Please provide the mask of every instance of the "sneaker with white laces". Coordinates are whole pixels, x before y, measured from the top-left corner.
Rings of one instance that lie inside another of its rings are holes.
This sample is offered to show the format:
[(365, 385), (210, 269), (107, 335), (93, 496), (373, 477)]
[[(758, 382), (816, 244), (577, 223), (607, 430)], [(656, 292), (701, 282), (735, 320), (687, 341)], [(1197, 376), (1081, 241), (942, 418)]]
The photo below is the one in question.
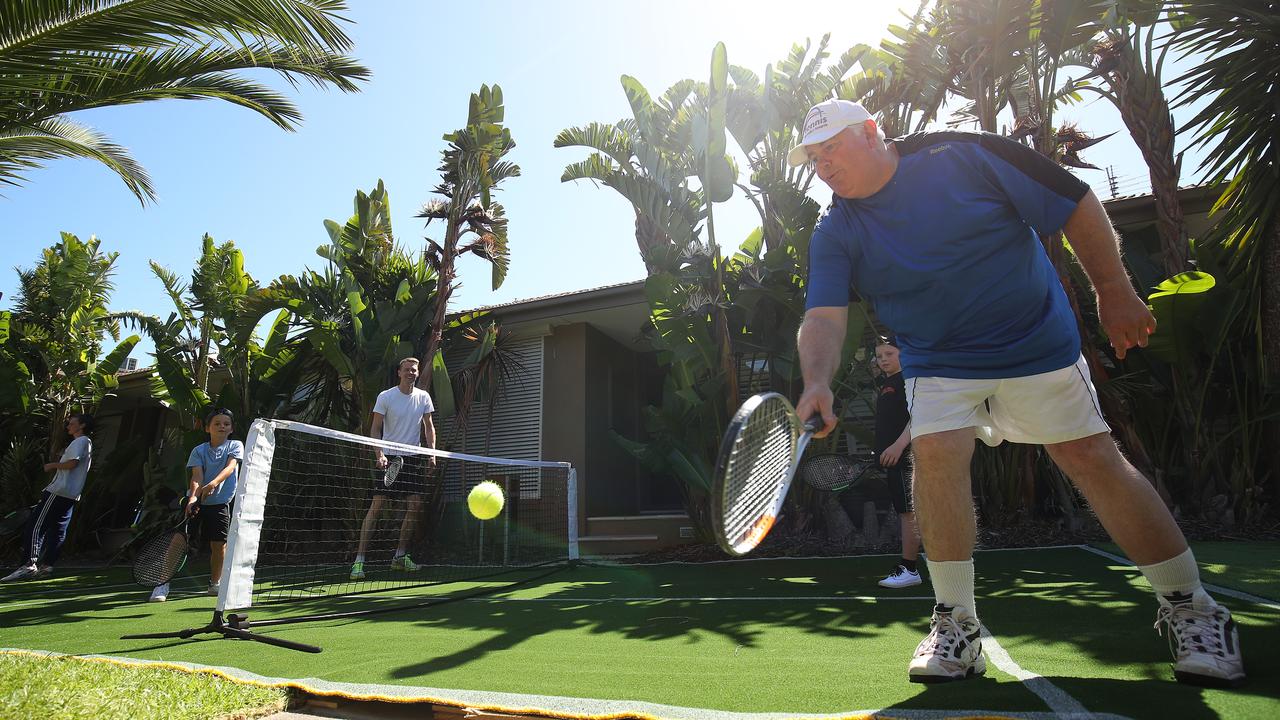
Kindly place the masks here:
[(169, 583), (165, 583), (154, 588), (149, 598), (149, 602), (165, 602), (169, 593), (170, 587)]
[(1206, 596), (1171, 604), (1162, 598), (1154, 627), (1162, 636), (1164, 628), (1169, 628), (1168, 638), (1175, 662), (1174, 669), (1176, 679), (1181, 683), (1213, 687), (1236, 687), (1245, 683), (1245, 674), (1236, 625), (1229, 611)]
[(35, 563), (22, 566), (16, 569), (8, 575), (0, 579), (0, 582), (10, 582), (34, 577), (37, 573), (38, 569)]
[(921, 584), (921, 578), (918, 571), (910, 570), (900, 564), (891, 571), (889, 575), (879, 581), (878, 586), (895, 589), (908, 587)]
[(918, 646), (909, 667), (909, 678), (912, 683), (936, 683), (960, 680), (983, 675), (986, 669), (986, 661), (981, 649), (981, 623), (965, 607), (937, 604), (933, 613), (930, 632)]
[(365, 578), (364, 564), (363, 561), (357, 561), (353, 563), (349, 576), (351, 580), (361, 580)]
[(393, 559), (391, 566), (394, 569), (409, 572), (418, 572), (419, 566), (413, 562), (409, 555), (405, 554)]

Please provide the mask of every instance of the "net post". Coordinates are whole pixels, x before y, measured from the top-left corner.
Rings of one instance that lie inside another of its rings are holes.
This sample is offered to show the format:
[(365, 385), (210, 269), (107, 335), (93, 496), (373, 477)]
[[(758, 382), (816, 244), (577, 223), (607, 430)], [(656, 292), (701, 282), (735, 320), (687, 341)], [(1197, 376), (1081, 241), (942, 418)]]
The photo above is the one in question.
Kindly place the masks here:
[(568, 557), (570, 565), (575, 565), (579, 561), (578, 508), (577, 474), (576, 468), (571, 465), (568, 469), (567, 492), (567, 503)]
[(266, 499), (275, 447), (274, 425), (269, 419), (255, 419), (247, 438), (243, 471), (239, 477), (234, 504), (234, 510), (224, 558), (222, 579), (216, 606), (218, 613), (230, 608), (246, 608), (251, 606), (256, 563), (265, 511)]

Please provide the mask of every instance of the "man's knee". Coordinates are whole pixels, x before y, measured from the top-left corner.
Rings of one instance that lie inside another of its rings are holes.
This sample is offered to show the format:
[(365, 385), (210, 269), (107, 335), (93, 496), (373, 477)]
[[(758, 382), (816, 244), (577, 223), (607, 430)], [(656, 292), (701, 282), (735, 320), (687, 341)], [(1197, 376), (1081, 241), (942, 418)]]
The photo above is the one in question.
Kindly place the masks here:
[(913, 437), (911, 442), (915, 477), (943, 474), (953, 474), (958, 471), (967, 471), (974, 449), (974, 434), (972, 429), (962, 429)]
[(1099, 433), (1087, 437), (1045, 446), (1046, 450), (1054, 461), (1075, 480), (1079, 476), (1091, 476), (1113, 469), (1125, 467), (1127, 462), (1108, 433)]

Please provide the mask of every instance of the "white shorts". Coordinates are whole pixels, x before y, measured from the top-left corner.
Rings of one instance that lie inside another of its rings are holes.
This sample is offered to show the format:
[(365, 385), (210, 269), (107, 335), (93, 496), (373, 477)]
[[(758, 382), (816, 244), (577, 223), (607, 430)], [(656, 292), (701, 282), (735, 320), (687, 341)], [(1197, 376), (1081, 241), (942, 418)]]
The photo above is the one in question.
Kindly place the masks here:
[(1085, 358), (1081, 356), (1074, 365), (1050, 372), (1009, 379), (964, 379), (929, 377), (907, 379), (905, 385), (910, 415), (912, 437), (973, 427), (976, 437), (993, 447), (1005, 440), (1030, 444), (1055, 444), (1110, 431), (1103, 417)]

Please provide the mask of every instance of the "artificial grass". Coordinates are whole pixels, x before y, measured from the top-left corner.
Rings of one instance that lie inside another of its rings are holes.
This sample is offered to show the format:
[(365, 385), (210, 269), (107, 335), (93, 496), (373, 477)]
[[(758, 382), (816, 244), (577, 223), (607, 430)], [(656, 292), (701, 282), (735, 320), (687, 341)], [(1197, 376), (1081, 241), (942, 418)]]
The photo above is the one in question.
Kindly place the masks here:
[[(1201, 569), (1202, 579), (1206, 582), (1264, 597), (1275, 602), (1280, 602), (1280, 563), (1275, 562), (1280, 555), (1280, 542), (1245, 542), (1213, 541), (1191, 543), (1192, 550)], [(1126, 556), (1119, 547), (1109, 543), (1095, 545), (1116, 555)]]
[[(326, 648), (321, 655), (306, 655), (254, 643), (220, 640), (119, 641), (120, 634), (198, 626), (208, 621), (213, 598), (181, 595), (162, 605), (147, 605), (142, 590), (99, 588), (93, 595), (45, 604), (28, 597), (39, 583), (0, 587), (0, 645), (231, 666), (266, 676), (640, 701), (743, 712), (845, 713), (865, 709), (966, 709), (992, 712), (1045, 711), (1047, 706), (1021, 683), (993, 667), (985, 679), (930, 689), (908, 683), (905, 670), (912, 651), (927, 629), (929, 586), (889, 592), (874, 585), (885, 569), (885, 557), (808, 560), (775, 560), (699, 565), (578, 567), (499, 599), (475, 600), (360, 619), (265, 628), (259, 631)], [(1228, 600), (1241, 625), (1252, 683), (1236, 692), (1190, 689), (1171, 682), (1168, 651), (1151, 629), (1155, 605), (1136, 571), (1075, 547), (1047, 550), (980, 553), (978, 560), (980, 611), (988, 627), (1022, 667), (1048, 677), (1095, 712), (1116, 712), (1132, 716), (1274, 717), (1280, 709), (1280, 610)], [(368, 595), (356, 603), (387, 602)]]
[(237, 683), (206, 673), (195, 673), (150, 667), (127, 667), (108, 662), (85, 660), (67, 656), (56, 657), (0, 653), (0, 716), (11, 718), (57, 718), (64, 720), (204, 720), (210, 718), (260, 718), (284, 709), (288, 699), (286, 691)]

